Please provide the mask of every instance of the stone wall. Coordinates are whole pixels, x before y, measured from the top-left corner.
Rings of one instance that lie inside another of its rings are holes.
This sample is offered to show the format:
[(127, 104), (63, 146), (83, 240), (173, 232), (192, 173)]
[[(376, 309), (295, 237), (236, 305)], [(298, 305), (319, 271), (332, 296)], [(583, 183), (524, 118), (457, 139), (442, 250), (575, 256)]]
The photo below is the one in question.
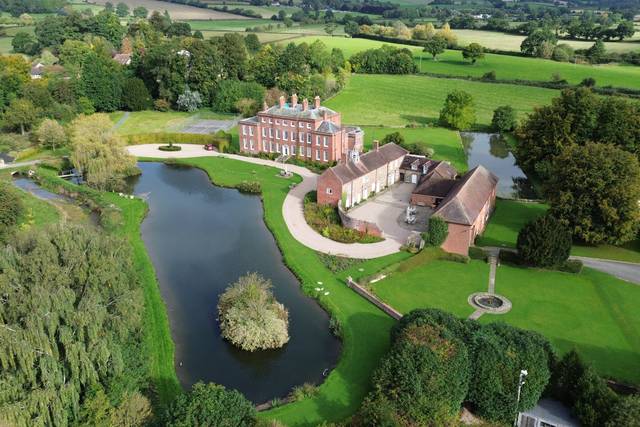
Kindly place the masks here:
[(347, 213), (343, 211), (342, 207), (338, 204), (338, 210), (341, 221), (343, 227), (352, 229), (371, 235), (378, 237), (382, 237), (382, 230), (374, 223), (362, 220), (351, 218)]
[(363, 287), (358, 284), (349, 277), (347, 279), (347, 285), (357, 293), (375, 305), (384, 312), (391, 317), (397, 320), (401, 319), (403, 315), (392, 307), (382, 301), (376, 296)]

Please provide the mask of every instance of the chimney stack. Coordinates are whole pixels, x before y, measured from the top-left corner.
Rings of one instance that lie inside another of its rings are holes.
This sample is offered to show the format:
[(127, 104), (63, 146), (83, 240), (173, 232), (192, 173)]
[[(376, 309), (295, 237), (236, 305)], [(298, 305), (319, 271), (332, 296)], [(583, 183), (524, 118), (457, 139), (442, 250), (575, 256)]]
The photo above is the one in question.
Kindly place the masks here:
[(373, 143), (375, 150), (375, 151), (379, 151), (379, 147), (380, 145), (378, 140), (374, 140)]
[(327, 121), (328, 117), (328, 113), (326, 109), (325, 108), (322, 112), (322, 116), (324, 121)]
[(284, 96), (280, 96), (279, 101), (279, 106), (280, 108), (284, 108), (285, 102), (285, 98)]
[(302, 106), (303, 104), (303, 111), (309, 110), (308, 109), (308, 100), (309, 99), (305, 98), (303, 100)]
[(298, 102), (298, 98), (297, 94), (294, 93), (291, 97), (291, 100), (292, 108), (295, 108), (297, 106)]
[(315, 96), (314, 101), (315, 105), (315, 109), (321, 108), (320, 107), (320, 98), (319, 96)]

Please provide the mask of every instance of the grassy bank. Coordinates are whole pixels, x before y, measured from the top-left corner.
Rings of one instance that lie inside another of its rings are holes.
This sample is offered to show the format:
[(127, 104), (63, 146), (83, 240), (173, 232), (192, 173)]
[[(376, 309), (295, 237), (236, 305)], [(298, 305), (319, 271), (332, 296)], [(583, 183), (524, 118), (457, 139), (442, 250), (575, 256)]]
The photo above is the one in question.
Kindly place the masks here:
[[(604, 375), (626, 382), (640, 385), (640, 315), (635, 307), (640, 303), (640, 287), (587, 268), (581, 274), (574, 274), (523, 268), (502, 264), (498, 269), (496, 279), (496, 292), (509, 298), (514, 306), (509, 313), (502, 315), (485, 314), (480, 318), (481, 322), (503, 321), (522, 328), (538, 331), (547, 337), (561, 353), (575, 348)], [(485, 262), (473, 260), (468, 264), (436, 260), (428, 262), (404, 272), (397, 271), (382, 281), (375, 283), (374, 290), (381, 298), (404, 313), (416, 308), (435, 307), (466, 317), (474, 311), (467, 301), (469, 294), (487, 290), (489, 268)]]
[(448, 94), (454, 90), (463, 90), (472, 95), (476, 106), (477, 124), (486, 126), (490, 124), (494, 109), (499, 106), (510, 105), (515, 109), (519, 117), (523, 117), (525, 113), (531, 112), (534, 107), (548, 104), (559, 92), (555, 90), (506, 84), (496, 84), (410, 75), (353, 75), (344, 89), (334, 97), (327, 101), (325, 105), (342, 113), (343, 122), (352, 124), (376, 126), (403, 126), (410, 123), (433, 124), (437, 122), (439, 113)]
[[(315, 252), (302, 245), (291, 236), (282, 216), (282, 205), (291, 181), (280, 178), (276, 169), (223, 158), (199, 158), (179, 161), (205, 170), (215, 184), (230, 187), (236, 186), (244, 180), (259, 180), (262, 185), (265, 222), (274, 235), (282, 253), (284, 261), (299, 279), (304, 292), (316, 297), (314, 289), (319, 281), (323, 282), (323, 287), (329, 292), (328, 296), (317, 296), (318, 300), (342, 326), (343, 348), (339, 362), (314, 397), (282, 406), (261, 414), (262, 417), (277, 419), (289, 426), (314, 426), (324, 421), (339, 421), (355, 412), (369, 387), (369, 376), (388, 346), (389, 341), (388, 332), (394, 321), (346, 287), (342, 276), (337, 277), (324, 266)], [(407, 256), (407, 254), (395, 255), (358, 264), (356, 271), (363, 274), (374, 271)]]

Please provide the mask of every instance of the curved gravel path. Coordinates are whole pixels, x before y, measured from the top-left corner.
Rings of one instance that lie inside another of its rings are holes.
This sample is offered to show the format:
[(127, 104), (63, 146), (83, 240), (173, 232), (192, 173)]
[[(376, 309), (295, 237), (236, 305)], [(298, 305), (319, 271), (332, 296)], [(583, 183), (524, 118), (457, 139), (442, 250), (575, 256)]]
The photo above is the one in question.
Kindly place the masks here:
[[(302, 244), (317, 251), (328, 254), (361, 259), (370, 259), (388, 255), (398, 252), (403, 243), (386, 236), (385, 241), (367, 244), (347, 244), (333, 241), (319, 234), (306, 223), (303, 212), (303, 202), (305, 194), (316, 189), (317, 175), (304, 167), (292, 165), (287, 165), (288, 170), (301, 176), (304, 180), (291, 190), (285, 198), (282, 209), (283, 217), (292, 236)], [(166, 152), (158, 150), (159, 144), (127, 146), (128, 152), (137, 157), (164, 158), (178, 158), (211, 157), (221, 156), (245, 162), (275, 167), (283, 170), (283, 165), (274, 161), (230, 154), (224, 154), (204, 150), (201, 145), (180, 144), (183, 150), (176, 152)]]

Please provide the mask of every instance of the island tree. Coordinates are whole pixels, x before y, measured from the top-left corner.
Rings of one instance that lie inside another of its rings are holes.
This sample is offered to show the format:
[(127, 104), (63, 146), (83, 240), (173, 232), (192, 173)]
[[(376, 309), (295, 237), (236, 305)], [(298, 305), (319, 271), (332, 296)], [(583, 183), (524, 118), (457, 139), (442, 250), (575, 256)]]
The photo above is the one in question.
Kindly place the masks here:
[(288, 326), (288, 312), (284, 306), (276, 301), (271, 290), (271, 282), (257, 273), (251, 273), (241, 277), (234, 283), (226, 289), (219, 299), (218, 310), (222, 336), (243, 350), (252, 351), (282, 347), (289, 341)]
[(475, 108), (472, 96), (466, 92), (458, 90), (449, 93), (445, 101), (445, 103), (440, 113), (439, 120), (442, 125), (448, 127), (458, 130), (467, 130), (476, 122)]

